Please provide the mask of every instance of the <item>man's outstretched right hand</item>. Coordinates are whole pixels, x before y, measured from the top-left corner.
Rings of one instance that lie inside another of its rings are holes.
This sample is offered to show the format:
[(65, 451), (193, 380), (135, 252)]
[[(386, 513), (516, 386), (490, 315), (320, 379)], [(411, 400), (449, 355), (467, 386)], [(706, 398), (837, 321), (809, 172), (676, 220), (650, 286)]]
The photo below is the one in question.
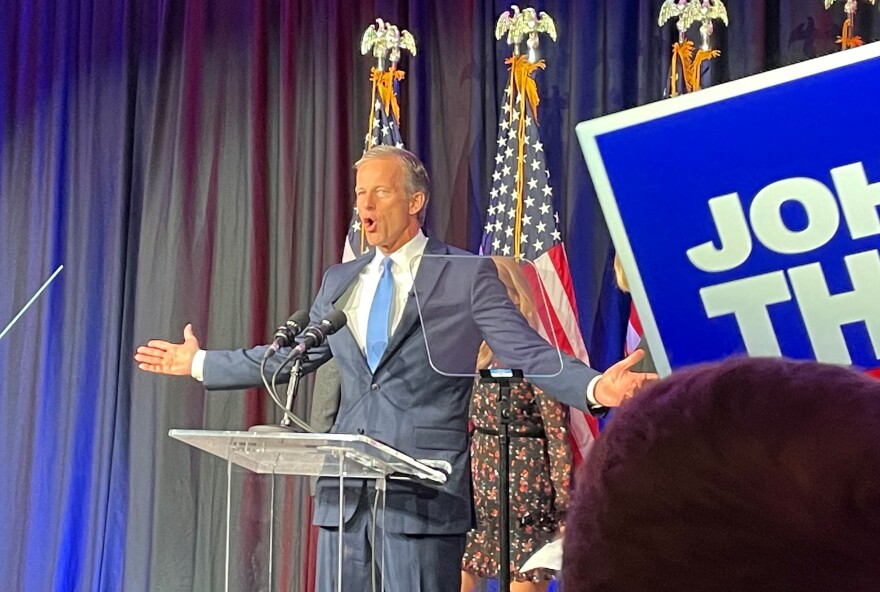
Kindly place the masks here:
[(193, 359), (196, 353), (200, 348), (198, 340), (193, 333), (191, 324), (187, 324), (183, 331), (183, 342), (178, 344), (160, 340), (150, 340), (147, 344), (138, 347), (134, 358), (138, 363), (138, 368), (145, 371), (163, 374), (190, 376)]

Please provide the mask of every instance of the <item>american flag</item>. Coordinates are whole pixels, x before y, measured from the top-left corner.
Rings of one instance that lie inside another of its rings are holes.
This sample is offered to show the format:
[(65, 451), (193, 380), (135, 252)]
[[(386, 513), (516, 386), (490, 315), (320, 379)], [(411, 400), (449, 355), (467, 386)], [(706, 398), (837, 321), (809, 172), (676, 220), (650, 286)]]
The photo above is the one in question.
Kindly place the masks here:
[[(576, 302), (567, 259), (559, 227), (559, 216), (553, 204), (553, 194), (543, 146), (533, 110), (529, 104), (521, 116), (522, 95), (508, 87), (503, 102), (503, 115), (499, 127), (496, 156), (488, 212), (481, 248), (482, 255), (519, 256), (535, 265), (527, 265), (522, 269), (528, 275), (538, 274), (533, 280), (544, 289), (547, 307), (541, 315), (542, 326), (538, 329), (545, 338), (552, 334), (561, 350), (589, 364), (588, 353), (579, 329)], [(571, 408), (570, 421), (576, 463), (583, 459), (598, 433), (598, 424), (595, 419)], [(519, 132), (522, 128), (523, 168), (522, 199), (518, 214), (517, 193), (517, 174), (520, 145)], [(518, 218), (520, 222), (519, 251), (515, 242)], [(520, 95), (511, 107), (510, 92)]]
[[(400, 148), (404, 147), (400, 131), (399, 124), (393, 111), (385, 106), (378, 93), (374, 92), (369, 128), (365, 138), (365, 150), (378, 145), (392, 145)], [(368, 249), (362, 239), (361, 226), (356, 205), (353, 212), (343, 252), (343, 263), (352, 260)], [(399, 86), (397, 80), (392, 83), (393, 94), (396, 98)]]
[(631, 304), (625, 341), (624, 354), (628, 356), (636, 350), (643, 337), (643, 330), (634, 305), (632, 302)]

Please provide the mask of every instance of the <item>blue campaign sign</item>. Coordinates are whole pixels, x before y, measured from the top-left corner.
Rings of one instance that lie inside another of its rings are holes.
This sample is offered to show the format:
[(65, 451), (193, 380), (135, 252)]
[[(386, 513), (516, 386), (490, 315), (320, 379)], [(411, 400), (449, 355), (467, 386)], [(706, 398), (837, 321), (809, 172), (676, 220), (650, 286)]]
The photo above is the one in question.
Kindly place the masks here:
[(740, 354), (792, 357), (873, 369), (880, 367), (880, 44), (872, 44), (580, 124), (576, 129), (615, 245), (620, 255), (649, 344), (661, 375), (684, 366)]

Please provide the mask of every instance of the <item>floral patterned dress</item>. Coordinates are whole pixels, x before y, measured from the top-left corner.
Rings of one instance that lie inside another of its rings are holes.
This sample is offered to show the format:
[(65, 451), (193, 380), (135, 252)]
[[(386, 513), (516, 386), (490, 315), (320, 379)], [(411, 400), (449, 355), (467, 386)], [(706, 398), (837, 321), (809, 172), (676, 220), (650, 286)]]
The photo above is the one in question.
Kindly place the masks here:
[[(512, 386), (510, 403), (512, 421), (510, 425), (510, 538), (511, 578), (517, 581), (540, 581), (550, 579), (551, 572), (542, 568), (521, 574), (517, 569), (536, 551), (555, 537), (569, 499), (572, 458), (567, 432), (565, 410), (560, 404), (544, 395), (541, 390), (527, 382)], [(477, 527), (468, 534), (462, 569), (480, 577), (497, 577), (500, 552), (500, 506), (498, 494), (499, 446), (496, 399), (499, 386), (494, 384), (481, 384), (476, 380), (472, 395), (470, 414), (474, 429), (471, 444), (471, 463)]]

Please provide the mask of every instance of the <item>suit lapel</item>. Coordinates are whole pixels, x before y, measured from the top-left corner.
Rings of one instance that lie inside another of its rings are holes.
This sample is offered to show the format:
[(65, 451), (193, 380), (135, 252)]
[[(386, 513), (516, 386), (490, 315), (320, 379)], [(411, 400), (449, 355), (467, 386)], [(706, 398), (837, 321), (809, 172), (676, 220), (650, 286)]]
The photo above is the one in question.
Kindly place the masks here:
[(334, 285), (330, 287), (329, 300), (336, 309), (340, 308), (336, 306), (337, 302), (365, 267), (372, 261), (374, 254), (372, 249), (354, 260), (338, 266)]
[[(354, 260), (338, 266), (332, 286), (328, 286), (328, 294), (332, 307), (338, 310), (342, 309), (337, 303), (368, 264), (373, 260), (374, 250), (369, 250)], [(336, 340), (348, 342), (343, 348), (348, 351), (360, 352), (360, 361), (365, 369), (369, 372), (366, 360), (349, 327), (347, 325), (336, 333)]]

